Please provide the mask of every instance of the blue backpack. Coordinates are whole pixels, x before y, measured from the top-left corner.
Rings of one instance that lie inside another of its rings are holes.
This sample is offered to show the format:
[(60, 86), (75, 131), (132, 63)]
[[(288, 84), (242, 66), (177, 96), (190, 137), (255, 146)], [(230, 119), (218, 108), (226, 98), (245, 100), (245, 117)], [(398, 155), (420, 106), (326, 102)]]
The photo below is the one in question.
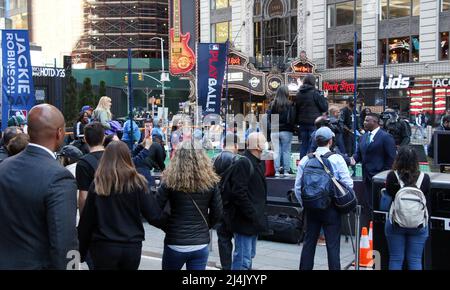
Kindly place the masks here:
[[(332, 180), (325, 170), (323, 166), (317, 158), (312, 154), (308, 154), (308, 160), (304, 168), (303, 175), (301, 182), (301, 196), (304, 207), (308, 209), (318, 209), (322, 210), (326, 209), (330, 206), (334, 192), (334, 185)], [(329, 152), (321, 157), (326, 166), (332, 170), (331, 165), (327, 158), (334, 153)]]

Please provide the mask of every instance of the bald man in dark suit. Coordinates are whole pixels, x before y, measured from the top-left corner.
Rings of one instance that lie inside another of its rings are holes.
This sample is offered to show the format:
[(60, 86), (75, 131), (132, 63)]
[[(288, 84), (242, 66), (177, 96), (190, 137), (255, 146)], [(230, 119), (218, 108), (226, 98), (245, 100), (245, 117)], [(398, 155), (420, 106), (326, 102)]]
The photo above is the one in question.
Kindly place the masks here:
[(28, 121), (28, 132), (30, 136), (30, 145), (21, 153), (4, 161), (0, 165), (0, 269), (34, 269), (67, 269), (73, 257), (73, 250), (78, 250), (78, 244), (76, 228), (76, 183), (71, 173), (58, 163), (55, 152), (60, 149), (65, 137), (65, 128), (64, 117), (58, 109), (48, 104), (44, 104), (35, 107), (29, 112)]

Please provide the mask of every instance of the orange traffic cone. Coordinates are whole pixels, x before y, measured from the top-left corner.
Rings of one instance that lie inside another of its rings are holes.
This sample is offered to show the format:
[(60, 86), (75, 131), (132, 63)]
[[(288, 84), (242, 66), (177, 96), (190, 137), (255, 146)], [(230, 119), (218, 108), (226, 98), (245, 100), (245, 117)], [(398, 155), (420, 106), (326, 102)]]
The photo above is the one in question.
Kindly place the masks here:
[(373, 223), (371, 220), (369, 228), (369, 239), (370, 249), (373, 253)]
[(359, 266), (362, 267), (372, 267), (373, 265), (372, 252), (370, 248), (370, 244), (369, 240), (368, 231), (366, 227), (362, 227), (362, 234), (360, 242), (360, 257)]

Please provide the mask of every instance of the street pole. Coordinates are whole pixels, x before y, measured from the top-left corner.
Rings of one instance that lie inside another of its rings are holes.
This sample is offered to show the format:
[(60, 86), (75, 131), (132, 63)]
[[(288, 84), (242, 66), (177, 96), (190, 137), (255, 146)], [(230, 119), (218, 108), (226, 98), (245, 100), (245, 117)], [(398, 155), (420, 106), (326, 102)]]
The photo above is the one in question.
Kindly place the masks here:
[(162, 60), (161, 58), (162, 66), (162, 75), (161, 79), (162, 85), (162, 94), (161, 99), (162, 97), (163, 116), (163, 123), (165, 127), (166, 125), (165, 106), (165, 73), (164, 54), (164, 39), (162, 38), (160, 38), (161, 42), (161, 50)]

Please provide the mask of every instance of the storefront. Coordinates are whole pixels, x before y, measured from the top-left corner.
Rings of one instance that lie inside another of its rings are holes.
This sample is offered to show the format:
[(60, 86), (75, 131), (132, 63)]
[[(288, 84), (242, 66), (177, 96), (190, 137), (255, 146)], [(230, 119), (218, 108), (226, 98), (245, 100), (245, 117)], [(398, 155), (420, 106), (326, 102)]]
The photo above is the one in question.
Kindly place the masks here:
[(256, 70), (254, 66), (249, 62), (249, 58), (243, 54), (232, 49), (229, 54), (228, 63), (228, 84), (225, 80), (225, 91), (223, 94), (223, 108), (226, 108), (227, 87), (228, 85), (228, 108), (227, 112), (236, 114), (241, 113), (245, 115), (252, 111), (258, 115), (266, 112), (270, 103), (273, 99), (279, 87), (283, 85), (287, 86), (289, 90), (291, 99), (294, 99), (298, 91), (302, 84), (302, 79), (308, 74), (314, 74), (317, 79), (317, 87), (322, 88), (322, 76), (316, 73), (316, 66), (305, 58), (300, 58), (292, 62), (285, 72), (267, 73)]
[[(430, 116), (430, 120), (434, 120), (434, 125), (438, 123), (441, 117), (449, 107), (450, 101), (450, 76), (415, 76), (399, 74), (397, 75), (388, 75), (385, 81), (383, 76), (377, 79), (368, 79), (358, 80), (357, 90), (359, 107), (368, 107), (375, 112), (382, 112), (386, 100), (386, 107), (396, 109), (405, 117), (411, 117), (421, 112)], [(336, 103), (348, 99), (353, 99), (355, 87), (354, 81), (349, 80), (323, 81), (323, 89), (328, 95), (330, 102)]]

